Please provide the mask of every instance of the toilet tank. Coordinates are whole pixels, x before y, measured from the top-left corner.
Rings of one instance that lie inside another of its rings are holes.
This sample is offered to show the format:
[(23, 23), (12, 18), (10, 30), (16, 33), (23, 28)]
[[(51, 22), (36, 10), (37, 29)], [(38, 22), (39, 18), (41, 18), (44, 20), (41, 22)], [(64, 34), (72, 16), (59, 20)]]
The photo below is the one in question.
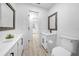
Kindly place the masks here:
[(64, 48), (73, 53), (76, 53), (77, 52), (77, 48), (78, 40), (74, 39), (71, 37), (65, 36), (61, 36), (60, 39), (60, 46), (64, 47)]

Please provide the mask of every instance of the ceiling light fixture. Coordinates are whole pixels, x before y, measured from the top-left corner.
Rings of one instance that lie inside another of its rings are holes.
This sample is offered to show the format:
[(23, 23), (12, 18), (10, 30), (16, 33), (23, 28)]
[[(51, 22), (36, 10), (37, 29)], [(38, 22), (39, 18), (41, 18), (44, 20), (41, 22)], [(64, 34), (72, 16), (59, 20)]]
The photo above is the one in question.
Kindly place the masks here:
[(41, 3), (37, 3), (35, 4), (39, 4)]

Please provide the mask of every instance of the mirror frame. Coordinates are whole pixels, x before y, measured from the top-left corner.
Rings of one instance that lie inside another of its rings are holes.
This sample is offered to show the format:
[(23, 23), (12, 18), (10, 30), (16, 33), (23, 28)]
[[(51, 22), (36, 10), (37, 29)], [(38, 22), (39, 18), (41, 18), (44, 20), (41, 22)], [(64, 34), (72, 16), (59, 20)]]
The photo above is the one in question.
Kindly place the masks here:
[(13, 27), (0, 27), (0, 31), (11, 30), (15, 29), (15, 9), (12, 7), (10, 3), (5, 3), (13, 12)]
[[(49, 29), (51, 34), (52, 30), (57, 30), (57, 12), (54, 13), (48, 17), (48, 31)], [(55, 28), (50, 28), (50, 18), (52, 17), (55, 16)]]

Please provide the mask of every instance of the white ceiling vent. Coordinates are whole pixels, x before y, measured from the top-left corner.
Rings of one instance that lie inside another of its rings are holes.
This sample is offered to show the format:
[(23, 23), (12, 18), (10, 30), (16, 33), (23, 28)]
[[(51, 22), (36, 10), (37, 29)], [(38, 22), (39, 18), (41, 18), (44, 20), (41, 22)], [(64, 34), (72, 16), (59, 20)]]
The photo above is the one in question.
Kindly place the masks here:
[(31, 4), (39, 7), (41, 7), (47, 9), (49, 9), (56, 3), (33, 3)]
[(41, 3), (37, 3), (35, 4), (39, 4)]

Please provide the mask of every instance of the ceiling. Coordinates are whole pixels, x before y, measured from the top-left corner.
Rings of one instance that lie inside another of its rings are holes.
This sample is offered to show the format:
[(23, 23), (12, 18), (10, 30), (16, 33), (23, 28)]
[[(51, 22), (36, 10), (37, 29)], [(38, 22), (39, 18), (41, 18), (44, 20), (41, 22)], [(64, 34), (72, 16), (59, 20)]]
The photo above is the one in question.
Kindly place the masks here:
[[(43, 8), (48, 10), (49, 9), (53, 7), (56, 3), (21, 3), (17, 5), (25, 5), (26, 4), (35, 6)], [(16, 4), (17, 4), (17, 3), (16, 2)]]
[(48, 9), (49, 9), (56, 3), (31, 3), (32, 5), (43, 8)]

